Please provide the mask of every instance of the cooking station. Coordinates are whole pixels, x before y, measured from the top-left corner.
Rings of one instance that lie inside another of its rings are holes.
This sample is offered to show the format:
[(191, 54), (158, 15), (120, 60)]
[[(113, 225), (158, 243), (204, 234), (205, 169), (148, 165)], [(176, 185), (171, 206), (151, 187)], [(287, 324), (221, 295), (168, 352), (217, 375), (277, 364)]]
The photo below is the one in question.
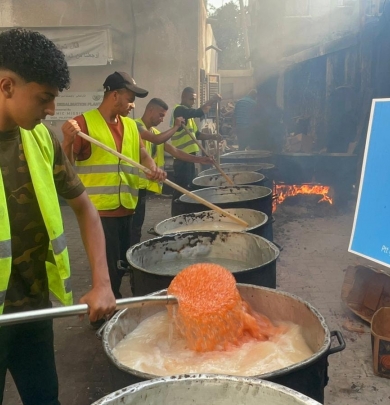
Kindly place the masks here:
[[(276, 222), (275, 237), (283, 243), (284, 249), (277, 264), (277, 290), (285, 291), (297, 295), (315, 307), (325, 318), (330, 330), (341, 330), (347, 342), (347, 348), (342, 352), (329, 357), (328, 375), (330, 379), (325, 390), (325, 404), (341, 404), (353, 400), (356, 405), (365, 405), (372, 394), (372, 387), (376, 387), (378, 391), (372, 403), (376, 405), (380, 403), (386, 403), (388, 380), (375, 377), (370, 372), (370, 333), (358, 334), (346, 331), (342, 328), (347, 316), (340, 300), (340, 287), (344, 274), (341, 270), (354, 263), (356, 259), (344, 254), (351, 222), (351, 212), (325, 218), (320, 217), (296, 218), (293, 222), (285, 223)], [(122, 390), (133, 376), (128, 373), (118, 374), (121, 370), (112, 364), (102, 346), (102, 342), (94, 338), (94, 334), (87, 321), (81, 322), (77, 319), (72, 317), (59, 319), (54, 322), (59, 376), (66, 387), (62, 392), (61, 397), (64, 404), (72, 404), (77, 397), (78, 403), (87, 405), (118, 389), (125, 395), (141, 395), (143, 391)], [(146, 220), (144, 231), (171, 217), (168, 198), (149, 198), (147, 203), (151, 213)], [(79, 234), (72, 231), (76, 226), (76, 220), (69, 207), (64, 206), (63, 211), (69, 248), (72, 257), (82, 256), (82, 247)], [(85, 263), (81, 260), (73, 260), (73, 276), (76, 296), (80, 296), (83, 291), (86, 280), (85, 271)], [(8, 380), (5, 404), (18, 404), (18, 397), (12, 382)], [(122, 322), (124, 328), (131, 327), (132, 317)], [(131, 294), (127, 278), (124, 292), (125, 296)], [(355, 369), (356, 373), (348, 377), (350, 369)], [(151, 237), (144, 232), (143, 240)], [(323, 390), (320, 384), (314, 388)], [(259, 404), (260, 396), (255, 399)], [(328, 257), (331, 250), (333, 257)], [(324, 370), (324, 365), (317, 363)], [(284, 209), (282, 204), (279, 211)], [(120, 404), (121, 398), (117, 397)], [(117, 322), (118, 328), (121, 322)]]
[(273, 160), (276, 167), (275, 174), (275, 181), (276, 185), (280, 184), (291, 185), (300, 185), (307, 184), (329, 186), (332, 190), (334, 206), (340, 207), (346, 204), (350, 198), (353, 188), (357, 181), (357, 156), (348, 154), (340, 153), (309, 154), (303, 153), (282, 153), (280, 154), (275, 154)]
[[(390, 403), (390, 237), (386, 226), (390, 220), (388, 157), (390, 153), (390, 0), (293, 1), (279, 2), (268, 0), (173, 0), (169, 1), (113, 0), (66, 2), (62, 0), (3, 1), (0, 34), (0, 137), (2, 150), (0, 162), (0, 221), (0, 405), (221, 405), (381, 405)], [(116, 299), (116, 308), (109, 290), (109, 282)]]
[[(217, 232), (206, 229), (208, 224), (221, 218), (185, 194), (175, 201), (174, 216), (154, 226), (154, 232), (159, 236), (131, 247), (126, 254), (133, 273), (133, 292), (137, 295), (149, 294), (167, 288), (179, 270), (193, 263), (220, 263), (232, 273), (238, 283), (246, 283), (239, 286), (240, 294), (256, 309), (258, 305), (266, 314), (276, 319), (290, 320), (300, 325), (304, 331), (312, 330), (306, 339), (314, 353), (314, 357), (292, 367), (260, 376), (294, 389), (322, 403), (324, 399), (324, 389), (328, 382), (327, 364), (329, 355), (341, 351), (346, 347), (340, 331), (330, 331), (322, 318), (311, 305), (276, 289), (278, 283), (276, 266), (280, 250), (272, 242), (273, 203), (275, 199), (274, 184), (284, 180), (296, 184), (313, 181), (315, 173), (326, 180), (326, 171), (315, 170), (321, 165), (317, 161), (319, 156), (310, 155), (308, 159), (291, 160), (289, 156), (278, 156), (266, 151), (244, 151), (221, 155), (222, 168), (232, 179), (241, 179), (243, 184), (227, 185), (219, 174), (211, 170), (207, 170), (194, 180), (195, 194), (223, 209), (228, 209), (247, 221), (248, 227), (242, 232), (223, 231)], [(113, 356), (113, 350), (142, 320), (150, 316), (151, 312), (129, 311), (116, 314), (103, 333), (103, 347), (117, 369), (118, 379), (128, 384), (156, 377), (125, 366)], [(206, 227), (191, 231), (183, 230), (196, 221)], [(166, 226), (173, 226), (173, 233), (165, 232)], [(264, 224), (272, 229), (270, 233), (264, 231)], [(261, 212), (261, 218), (254, 217), (253, 212)], [(329, 166), (328, 157), (321, 156)], [(267, 180), (271, 188), (264, 186)]]

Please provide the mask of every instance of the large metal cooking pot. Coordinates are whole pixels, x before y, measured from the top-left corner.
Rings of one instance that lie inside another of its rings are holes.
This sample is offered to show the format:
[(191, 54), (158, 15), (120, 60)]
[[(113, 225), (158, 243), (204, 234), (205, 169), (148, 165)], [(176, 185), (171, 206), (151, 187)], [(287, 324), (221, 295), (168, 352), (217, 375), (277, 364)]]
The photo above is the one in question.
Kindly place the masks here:
[(275, 155), (275, 163), (278, 168), (277, 176), (276, 177), (277, 181), (289, 184), (294, 184), (311, 183), (314, 179), (318, 158), (318, 154), (300, 153), (281, 153)]
[[(257, 163), (253, 164), (237, 163), (238, 164), (232, 163), (227, 163), (225, 164), (221, 164), (220, 166), (225, 173), (238, 172), (245, 172), (245, 171), (262, 173), (268, 177), (269, 175), (269, 171), (275, 170), (275, 165), (267, 163)], [(199, 173), (198, 177), (206, 175), (219, 174), (218, 170), (214, 168), (210, 168)]]
[(316, 176), (316, 181), (317, 181), (323, 184), (335, 184), (335, 178), (337, 178), (336, 184), (340, 180), (346, 180), (353, 185), (356, 179), (357, 155), (353, 155), (345, 153), (326, 153), (317, 155)]
[(319, 403), (295, 391), (279, 385), (265, 381), (240, 377), (220, 375), (195, 374), (165, 377), (139, 383), (110, 394), (92, 405), (191, 405), (238, 405), (242, 404), (249, 405), (319, 405)]
[(318, 155), (318, 159), (315, 176), (316, 181), (322, 184), (332, 186), (334, 190), (334, 201), (337, 206), (346, 205), (351, 195), (353, 185), (355, 184), (357, 180), (356, 176), (358, 161), (358, 156), (345, 153), (325, 153)]
[[(324, 389), (328, 381), (328, 356), (334, 353), (342, 351), (345, 347), (345, 343), (340, 332), (336, 331), (330, 332), (328, 327), (323, 317), (312, 305), (296, 296), (288, 293), (262, 287), (239, 284), (237, 286), (243, 299), (249, 303), (253, 309), (264, 314), (274, 321), (286, 321), (295, 323), (301, 326), (304, 338), (314, 354), (309, 358), (297, 364), (275, 371), (257, 376), (256, 377), (274, 382), (288, 387), (304, 394), (322, 403), (324, 399)], [(127, 309), (119, 312), (108, 322), (103, 334), (103, 344), (105, 352), (114, 365), (124, 373), (114, 372), (123, 382), (129, 384), (157, 377), (128, 367), (118, 362), (112, 352), (115, 347), (123, 338), (137, 327), (140, 322), (161, 310), (161, 308), (153, 307), (143, 307), (135, 309)], [(340, 343), (335, 347), (331, 347), (331, 339), (334, 335)], [(155, 294), (161, 295), (167, 292), (163, 291)], [(257, 404), (263, 404), (259, 400)], [(125, 373), (128, 373), (127, 380)]]
[[(272, 216), (272, 190), (266, 187), (260, 186), (227, 186), (225, 187), (212, 187), (194, 191), (195, 194), (222, 208), (243, 208), (254, 209), (263, 212), (270, 217)], [(175, 200), (172, 211), (173, 216), (207, 210), (208, 208), (185, 195), (182, 195), (179, 199)]]
[[(263, 186), (265, 182), (265, 176), (262, 174), (254, 172), (230, 172), (228, 175), (235, 185), (252, 185)], [(195, 189), (199, 189), (203, 188), (212, 187), (228, 186), (229, 184), (225, 178), (220, 174), (216, 174), (212, 175), (208, 175), (196, 177), (192, 182)]]
[[(212, 210), (196, 213), (191, 213), (169, 218), (155, 225), (154, 230), (157, 236), (162, 236), (166, 234), (170, 234), (180, 232), (180, 228), (190, 225), (194, 227), (198, 225), (199, 229), (194, 229), (191, 231), (203, 231), (208, 230), (213, 231), (212, 224), (219, 223), (221, 227), (218, 231), (229, 231), (229, 224), (233, 224), (231, 220), (225, 217), (218, 212)], [(240, 208), (242, 209), (227, 209), (227, 211), (248, 223), (248, 227), (243, 231), (265, 237), (266, 232), (265, 231), (268, 220), (268, 216), (260, 211)], [(204, 228), (208, 225), (210, 225), (209, 229)]]
[(272, 152), (263, 150), (250, 150), (246, 151), (236, 151), (224, 154), (220, 156), (221, 163), (244, 163), (248, 164), (264, 162), (267, 163), (272, 163)]
[[(265, 175), (265, 181), (263, 185), (266, 187), (273, 189), (276, 170), (275, 165), (268, 163), (256, 163), (252, 164), (238, 163), (226, 163), (220, 165), (222, 169), (228, 174), (230, 173), (250, 171), (256, 172)], [(219, 174), (218, 170), (214, 168), (213, 168), (199, 172), (198, 177), (205, 176), (203, 175)]]
[(276, 288), (276, 261), (279, 255), (279, 249), (269, 241), (256, 235), (239, 232), (204, 232), (186, 232), (168, 235), (152, 239), (133, 246), (127, 252), (126, 257), (133, 271), (133, 290), (135, 295), (145, 295), (167, 287), (178, 272), (193, 263), (212, 262), (219, 263), (231, 271), (237, 282), (259, 285)]

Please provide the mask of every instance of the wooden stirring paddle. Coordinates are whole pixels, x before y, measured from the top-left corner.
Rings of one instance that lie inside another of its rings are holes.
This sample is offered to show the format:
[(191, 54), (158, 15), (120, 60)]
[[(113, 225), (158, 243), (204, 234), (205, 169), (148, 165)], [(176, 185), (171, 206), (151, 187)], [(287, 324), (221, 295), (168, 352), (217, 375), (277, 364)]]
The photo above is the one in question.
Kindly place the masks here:
[[(205, 149), (202, 144), (198, 141), (193, 133), (189, 131), (187, 127), (183, 124), (182, 127), (185, 131), (199, 147), (202, 151), (207, 157), (210, 157)], [(223, 171), (219, 164), (214, 160), (213, 159), (213, 164), (215, 167), (221, 174), (230, 185), (235, 185), (235, 184), (231, 178)], [(217, 145), (218, 147), (218, 151), (219, 149), (219, 145)]]
[[(181, 193), (186, 195), (209, 208), (218, 212), (228, 218), (245, 227), (248, 227), (248, 223), (230, 213), (215, 205), (195, 194), (187, 190), (171, 181), (167, 179), (163, 182)], [(150, 170), (139, 163), (113, 149), (91, 137), (83, 132), (79, 131), (78, 134), (80, 137), (98, 146), (126, 162), (148, 174), (152, 173)]]

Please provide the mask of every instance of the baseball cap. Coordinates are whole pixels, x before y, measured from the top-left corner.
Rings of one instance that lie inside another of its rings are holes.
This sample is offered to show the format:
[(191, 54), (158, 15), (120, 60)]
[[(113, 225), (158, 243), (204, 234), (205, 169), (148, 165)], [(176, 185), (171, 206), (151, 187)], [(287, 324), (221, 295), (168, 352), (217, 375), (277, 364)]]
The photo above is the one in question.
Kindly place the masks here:
[(106, 91), (110, 91), (117, 90), (125, 88), (135, 93), (136, 97), (143, 98), (147, 96), (149, 92), (146, 90), (137, 86), (135, 80), (126, 73), (124, 72), (117, 72), (117, 71), (112, 74), (108, 76), (103, 84), (103, 86)]

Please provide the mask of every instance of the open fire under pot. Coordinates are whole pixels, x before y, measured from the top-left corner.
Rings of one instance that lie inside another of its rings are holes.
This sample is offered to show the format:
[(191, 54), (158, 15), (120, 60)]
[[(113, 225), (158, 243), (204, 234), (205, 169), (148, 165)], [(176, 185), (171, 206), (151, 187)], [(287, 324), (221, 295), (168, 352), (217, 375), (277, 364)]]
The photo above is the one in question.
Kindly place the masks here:
[(274, 212), (277, 211), (278, 205), (283, 204), (293, 206), (303, 206), (309, 209), (326, 206), (332, 206), (334, 203), (334, 190), (329, 186), (325, 186), (321, 184), (310, 183), (306, 184), (296, 184), (292, 185), (283, 183), (276, 183), (274, 186), (275, 191), (274, 206)]
[(168, 287), (175, 276), (184, 268), (192, 264), (208, 262), (222, 265), (230, 271), (238, 282), (276, 288), (276, 262), (279, 255), (279, 250), (274, 244), (259, 236), (242, 232), (203, 232), (186, 232), (173, 234), (151, 239), (131, 247), (127, 252), (127, 258), (133, 273), (133, 293), (137, 296), (145, 295)]
[(275, 155), (275, 162), (278, 168), (275, 178), (276, 188), (276, 193), (281, 190), (288, 193), (291, 196), (295, 195), (293, 189), (299, 189), (299, 194), (315, 194), (316, 189), (319, 195), (324, 196), (324, 201), (328, 201), (336, 207), (340, 208), (346, 205), (351, 197), (354, 185), (356, 181), (357, 155), (342, 153), (307, 154), (303, 153), (283, 153)]
[[(274, 382), (290, 388), (310, 397), (319, 402), (324, 403), (324, 389), (328, 382), (328, 356), (341, 351), (346, 347), (340, 331), (330, 331), (322, 315), (309, 303), (291, 294), (257, 286), (238, 284), (237, 286), (243, 299), (249, 303), (253, 309), (269, 317), (274, 322), (281, 321), (292, 322), (301, 326), (304, 339), (314, 354), (302, 362), (268, 373), (256, 376), (250, 376)], [(103, 346), (105, 352), (113, 364), (111, 371), (114, 379), (121, 382), (122, 387), (142, 381), (158, 377), (126, 366), (118, 361), (112, 351), (120, 341), (131, 332), (145, 319), (160, 311), (161, 307), (145, 307), (124, 310), (119, 312), (108, 322), (103, 334)], [(333, 347), (332, 337), (337, 338), (338, 344)], [(256, 404), (262, 404), (261, 398), (256, 396)], [(166, 290), (154, 294), (161, 295), (166, 294)], [(231, 402), (235, 405), (242, 402)], [(203, 403), (216, 403), (212, 401)], [(282, 402), (275, 402), (279, 404), (285, 404)], [(225, 404), (229, 402), (217, 402)], [(266, 401), (264, 403), (273, 404)]]
[[(264, 237), (271, 241), (273, 240), (273, 227), (272, 208), (273, 194), (272, 189), (261, 186), (226, 186), (222, 187), (213, 187), (195, 190), (194, 193), (212, 203), (224, 209), (229, 208), (245, 208), (260, 211), (266, 214), (269, 219), (265, 231)], [(172, 209), (173, 216), (175, 216), (208, 210), (208, 208), (185, 195), (183, 195), (173, 202)]]
[(266, 381), (255, 379), (222, 375), (199, 374), (170, 376), (146, 381), (133, 385), (111, 394), (94, 403), (93, 405), (201, 405), (209, 404), (216, 405), (236, 405), (240, 404), (251, 405), (265, 404), (270, 405), (319, 405), (319, 403), (310, 398), (283, 386)]

